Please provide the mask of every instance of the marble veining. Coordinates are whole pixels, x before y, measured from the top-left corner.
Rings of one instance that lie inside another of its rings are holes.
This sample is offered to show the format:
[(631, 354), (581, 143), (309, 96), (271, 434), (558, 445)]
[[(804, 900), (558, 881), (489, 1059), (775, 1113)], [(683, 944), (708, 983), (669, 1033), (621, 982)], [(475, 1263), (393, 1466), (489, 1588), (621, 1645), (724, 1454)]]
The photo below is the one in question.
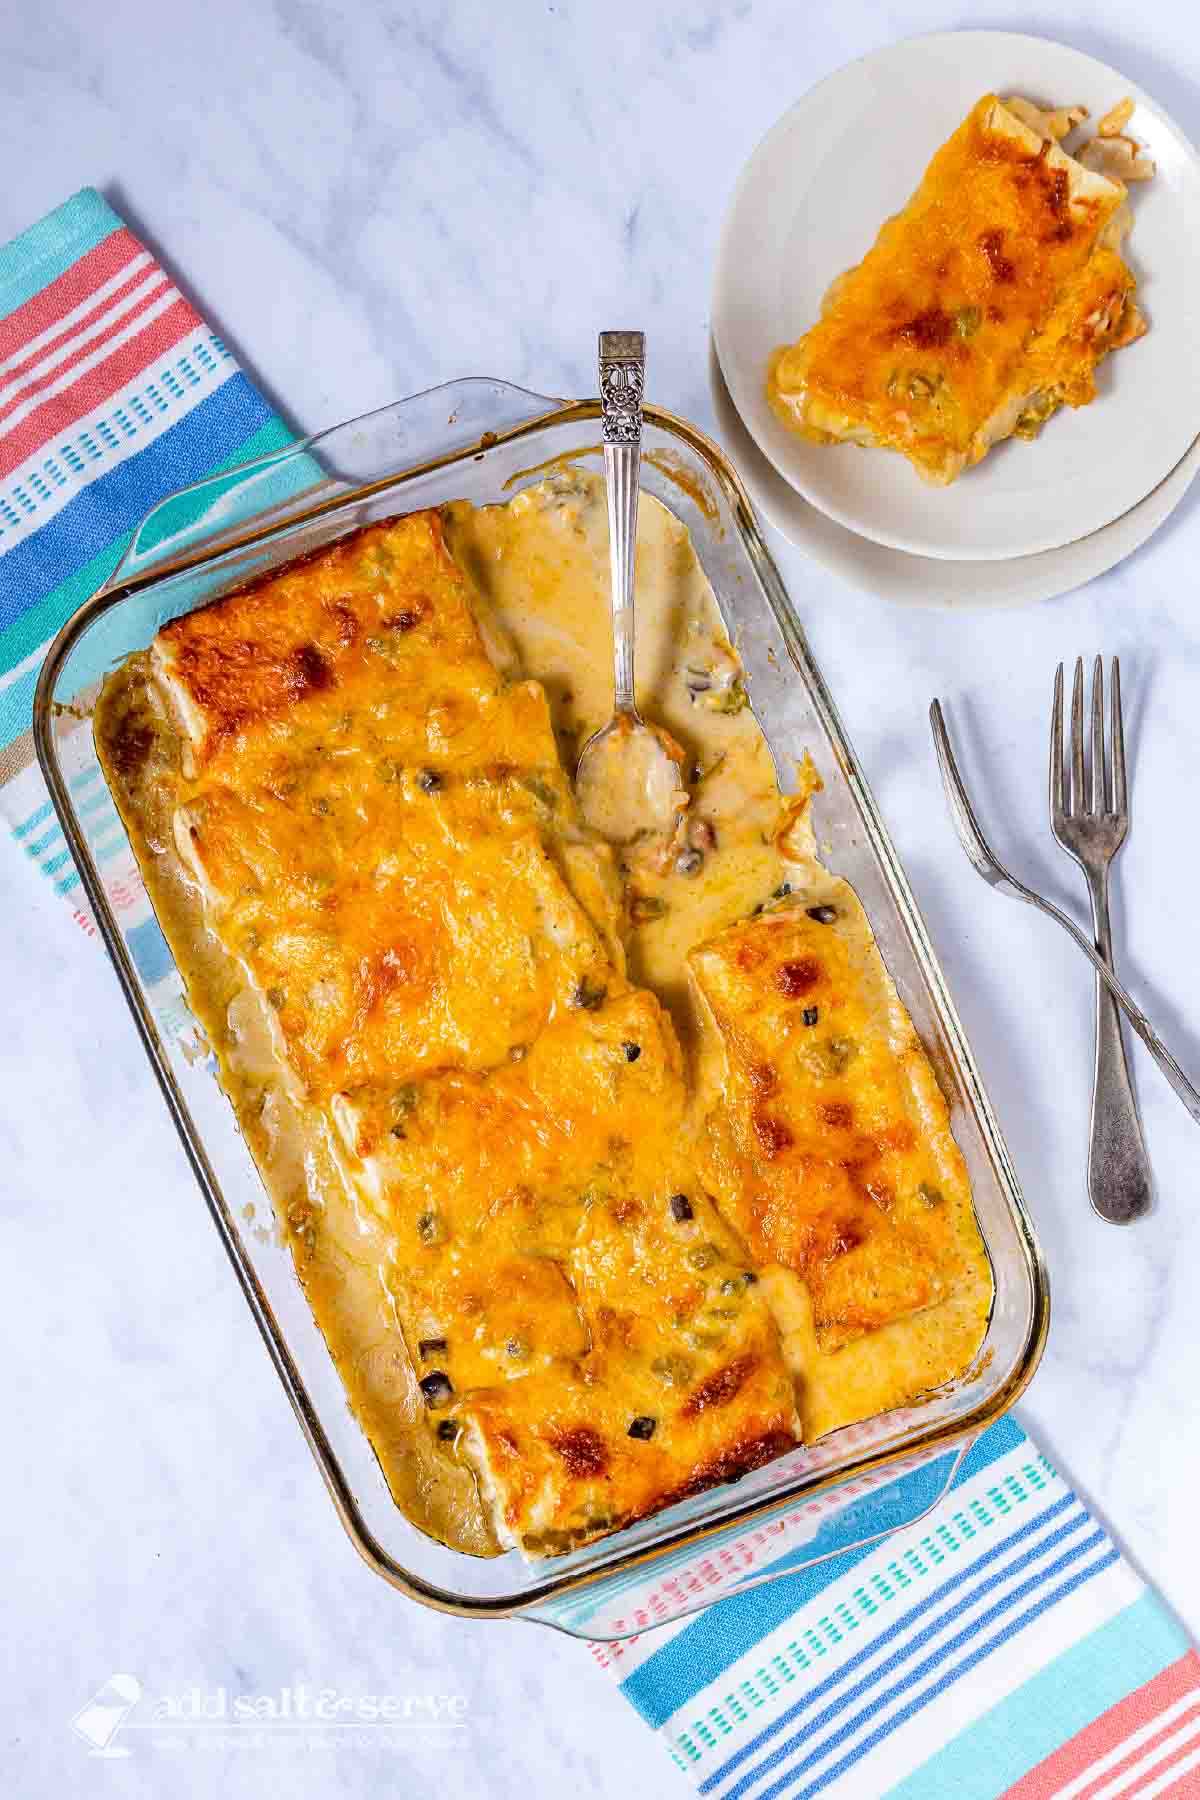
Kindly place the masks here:
[[(27, 1797), (122, 1790), (148, 1796), (438, 1792), (450, 1797), (684, 1795), (687, 1785), (580, 1646), (525, 1625), (471, 1626), (406, 1605), (360, 1565), (343, 1536), (233, 1282), (104, 961), (17, 851), (0, 843), (0, 973), (6, 1006), (0, 1146), (11, 1272), (2, 1317), (9, 1381), (4, 1789)], [(297, 427), (314, 428), (460, 374), (493, 373), (552, 394), (592, 391), (597, 328), (638, 325), (649, 336), (647, 395), (711, 429), (706, 373), (710, 263), (732, 181), (761, 134), (801, 91), (845, 61), (895, 37), (965, 22), (948, 0), (844, 0), (835, 10), (764, 0), (700, 7), (662, 0), (514, 5), (223, 0), (187, 8), (117, 0), (98, 10), (47, 0), (0, 12), (0, 239), (22, 228), (87, 181), (103, 187)], [(944, 813), (924, 718), (929, 696), (940, 693), (998, 849), (1080, 914), (1083, 886), (1047, 832), (1044, 764), (1054, 664), (1099, 649), (1122, 656), (1132, 768), (1133, 827), (1114, 882), (1119, 952), (1128, 980), (1194, 1073), (1200, 1069), (1200, 962), (1193, 943), (1198, 854), (1188, 812), (1200, 751), (1200, 637), (1193, 598), (1200, 491), (1139, 554), (1084, 590), (1045, 607), (960, 614), (889, 608), (844, 588), (779, 541), (773, 545), (910, 873), (1005, 1129), (1053, 1270), (1055, 1324), (1023, 1416), (1194, 1630), (1200, 1628), (1200, 1558), (1195, 1554), (1197, 1159), (1195, 1128), (1137, 1048), (1131, 1055), (1158, 1187), (1154, 1216), (1123, 1233), (1089, 1215), (1084, 1176), (1092, 1033), (1091, 979), (1048, 923), (980, 886), (957, 851)], [(67, 1721), (108, 1676), (127, 1669), (153, 1692), (276, 1692), (286, 1685), (462, 1699), (462, 1727), (306, 1752), (283, 1745), (139, 1750), (118, 1772), (88, 1758)], [(1200, 49), (1183, 0), (1130, 14), (1117, 0), (1062, 0), (1052, 11), (992, 8), (987, 25), (1052, 33), (1125, 69), (1200, 137)]]

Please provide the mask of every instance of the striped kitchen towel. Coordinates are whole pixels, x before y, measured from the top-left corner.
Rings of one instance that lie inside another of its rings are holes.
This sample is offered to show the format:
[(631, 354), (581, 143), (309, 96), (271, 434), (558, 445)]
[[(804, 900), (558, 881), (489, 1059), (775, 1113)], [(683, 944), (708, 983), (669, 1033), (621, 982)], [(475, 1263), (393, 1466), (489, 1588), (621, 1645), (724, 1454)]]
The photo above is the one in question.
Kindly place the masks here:
[[(593, 1650), (704, 1796), (730, 1800), (1000, 1800), (1144, 1800), (1200, 1796), (1200, 1661), (1179, 1624), (1131, 1568), (1092, 1513), (1010, 1417), (988, 1429), (958, 1466), (950, 1491), (934, 1511), (866, 1549), (849, 1549), (656, 1631)], [(723, 1559), (731, 1574), (744, 1566), (736, 1553)]]
[[(73, 866), (38, 772), (29, 731), (37, 673), (48, 644), (67, 617), (112, 574), (140, 519), (163, 497), (213, 472), (282, 448), (293, 437), (238, 368), (233, 357), (97, 191), (87, 188), (0, 250), (0, 813), (33, 861), (75, 908), (81, 926), (93, 930)], [(105, 870), (112, 890), (144, 908), (140, 880), (130, 857), (128, 867)], [(108, 795), (97, 791), (86, 803), (112, 812), (112, 858), (127, 856)]]

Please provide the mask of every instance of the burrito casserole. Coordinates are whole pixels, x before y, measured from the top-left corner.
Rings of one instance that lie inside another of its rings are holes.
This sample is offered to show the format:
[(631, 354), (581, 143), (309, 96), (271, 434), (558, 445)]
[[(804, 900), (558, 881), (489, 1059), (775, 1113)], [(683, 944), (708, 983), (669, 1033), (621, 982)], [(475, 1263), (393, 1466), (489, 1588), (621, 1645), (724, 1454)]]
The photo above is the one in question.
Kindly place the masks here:
[(812, 768), (785, 802), (711, 593), (685, 531), (658, 502), (643, 500), (638, 571), (646, 707), (688, 748), (693, 788), (677, 843), (616, 853), (582, 828), (566, 768), (609, 704), (603, 485), (568, 467), (498, 508), (455, 505), (382, 522), (162, 628), (151, 647), (108, 679), (96, 713), (97, 745), (163, 927), (294, 1256), (299, 1276), (397, 1502), (420, 1527), (462, 1551), (555, 1554), (745, 1472), (836, 1426), (881, 1412), (963, 1372), (978, 1350), (990, 1308), (990, 1275), (944, 1101), (851, 889), (821, 868), (811, 833)]

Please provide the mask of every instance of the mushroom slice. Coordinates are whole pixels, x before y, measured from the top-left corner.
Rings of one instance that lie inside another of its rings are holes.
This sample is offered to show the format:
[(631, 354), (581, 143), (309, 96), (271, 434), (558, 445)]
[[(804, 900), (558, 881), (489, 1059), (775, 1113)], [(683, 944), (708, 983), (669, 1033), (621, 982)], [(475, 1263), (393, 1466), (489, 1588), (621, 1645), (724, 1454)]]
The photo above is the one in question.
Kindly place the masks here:
[(1098, 121), (1097, 132), (1100, 138), (1111, 138), (1119, 136), (1129, 122), (1135, 109), (1135, 102), (1128, 95)]
[(1119, 135), (1092, 138), (1080, 151), (1077, 159), (1086, 169), (1112, 179), (1128, 183), (1150, 180), (1157, 170), (1153, 160), (1142, 155), (1140, 148), (1132, 139)]
[(1006, 108), (1032, 129), (1055, 142), (1060, 142), (1088, 116), (1088, 109), (1080, 106), (1050, 110), (1039, 108), (1033, 103), (1019, 96), (1015, 96), (1005, 101)]

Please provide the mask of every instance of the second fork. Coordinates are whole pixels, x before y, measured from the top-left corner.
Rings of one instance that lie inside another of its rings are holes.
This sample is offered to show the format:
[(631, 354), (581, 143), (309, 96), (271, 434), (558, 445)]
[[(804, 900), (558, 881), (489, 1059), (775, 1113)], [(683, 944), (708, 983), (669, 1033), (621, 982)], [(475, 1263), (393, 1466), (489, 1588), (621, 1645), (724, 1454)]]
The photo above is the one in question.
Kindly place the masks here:
[[(1128, 831), (1128, 805), (1118, 660), (1113, 658), (1110, 696), (1112, 745), (1106, 758), (1103, 661), (1097, 656), (1093, 669), (1090, 743), (1085, 764), (1083, 712), (1083, 661), (1077, 658), (1072, 691), (1070, 768), (1064, 768), (1063, 723), (1063, 666), (1059, 665), (1055, 681), (1050, 757), (1050, 810), (1053, 835), (1083, 869), (1088, 884), (1096, 949), (1111, 969), (1113, 965), (1108, 898), (1108, 875), (1111, 862)], [(1109, 991), (1096, 980), (1096, 1057), (1090, 1126), (1088, 1185), (1092, 1208), (1108, 1222), (1128, 1223), (1149, 1211), (1152, 1188), (1150, 1167), (1126, 1062), (1119, 1010)]]

